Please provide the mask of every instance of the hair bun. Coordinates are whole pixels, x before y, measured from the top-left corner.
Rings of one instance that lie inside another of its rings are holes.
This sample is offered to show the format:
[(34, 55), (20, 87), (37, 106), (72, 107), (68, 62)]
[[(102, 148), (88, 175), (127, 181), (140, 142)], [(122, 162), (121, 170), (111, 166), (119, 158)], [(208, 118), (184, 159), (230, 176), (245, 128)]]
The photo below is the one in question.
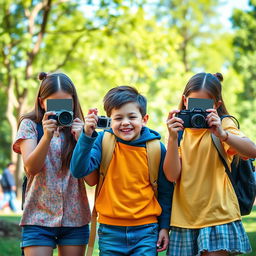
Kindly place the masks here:
[(217, 72), (218, 73), (213, 74), (216, 78), (217, 76), (217, 78), (221, 83), (224, 79), (223, 78), (223, 75), (222, 74)]
[(40, 72), (38, 76), (39, 80), (43, 80), (47, 77), (47, 73), (44, 72)]

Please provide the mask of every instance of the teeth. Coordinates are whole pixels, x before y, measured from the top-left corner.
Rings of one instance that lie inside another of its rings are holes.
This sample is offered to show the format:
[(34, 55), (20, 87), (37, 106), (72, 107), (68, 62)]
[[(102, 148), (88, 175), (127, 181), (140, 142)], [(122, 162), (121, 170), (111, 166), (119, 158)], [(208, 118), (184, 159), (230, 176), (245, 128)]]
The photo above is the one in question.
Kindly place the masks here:
[(124, 132), (128, 132), (132, 130), (130, 129), (124, 129), (120, 131)]

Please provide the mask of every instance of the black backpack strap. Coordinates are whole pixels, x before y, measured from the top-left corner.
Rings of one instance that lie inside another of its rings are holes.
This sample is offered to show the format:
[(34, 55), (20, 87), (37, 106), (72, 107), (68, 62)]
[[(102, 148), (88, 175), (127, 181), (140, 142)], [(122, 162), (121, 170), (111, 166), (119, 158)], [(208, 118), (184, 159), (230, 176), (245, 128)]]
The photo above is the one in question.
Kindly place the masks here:
[(239, 129), (240, 129), (240, 125), (238, 120), (236, 120), (238, 119), (231, 115), (223, 115), (221, 116), (220, 117), (222, 121), (224, 118), (231, 118), (234, 122), (238, 128)]
[[(25, 195), (27, 183), (27, 177), (26, 174), (23, 178), (22, 189), (22, 199), (21, 208), (23, 211), (23, 207), (25, 200)], [(42, 123), (37, 123), (36, 126), (37, 134), (38, 132), (37, 139), (37, 144), (39, 143), (42, 137), (44, 132), (43, 133), (43, 128)]]
[(43, 129), (42, 123), (37, 123), (36, 125), (36, 129), (38, 134), (37, 139), (37, 145), (39, 143), (43, 135), (44, 134)]
[(180, 145), (180, 143), (183, 137), (183, 135), (184, 131), (182, 130), (180, 131), (178, 131), (178, 148)]
[(236, 193), (237, 195), (237, 188), (235, 184), (234, 180), (231, 174), (231, 171), (227, 163), (227, 158), (223, 147), (220, 141), (220, 139), (213, 134), (211, 134), (212, 140), (215, 147), (216, 148), (220, 158), (225, 168), (225, 171), (227, 174)]

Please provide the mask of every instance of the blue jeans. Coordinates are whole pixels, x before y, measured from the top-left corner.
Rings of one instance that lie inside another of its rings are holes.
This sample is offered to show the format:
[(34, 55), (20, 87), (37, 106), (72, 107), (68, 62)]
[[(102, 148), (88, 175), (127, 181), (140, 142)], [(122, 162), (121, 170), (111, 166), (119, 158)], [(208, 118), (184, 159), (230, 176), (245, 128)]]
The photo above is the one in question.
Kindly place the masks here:
[(148, 224), (136, 226), (116, 226), (112, 225), (100, 224), (98, 231), (99, 239), (99, 244), (100, 256), (153, 256), (157, 256), (156, 249), (158, 237), (158, 223), (152, 223)]
[(16, 212), (17, 210), (17, 209), (15, 205), (15, 203), (16, 195), (14, 191), (4, 191), (3, 199), (0, 203), (0, 208), (1, 210), (3, 206), (7, 203), (9, 203), (9, 205), (12, 211)]

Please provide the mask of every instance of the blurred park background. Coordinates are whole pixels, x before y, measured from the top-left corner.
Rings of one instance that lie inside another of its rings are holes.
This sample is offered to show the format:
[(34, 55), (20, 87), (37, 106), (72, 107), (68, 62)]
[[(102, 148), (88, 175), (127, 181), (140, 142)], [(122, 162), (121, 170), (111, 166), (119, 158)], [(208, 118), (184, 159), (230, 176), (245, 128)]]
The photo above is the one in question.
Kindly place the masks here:
[(212, 73), (220, 72), (224, 75), (223, 90), (223, 97), (230, 113), (238, 118), (243, 132), (255, 142), (256, 136), (256, 0), (94, 0), (0, 0), (0, 151), (0, 173), (8, 162), (13, 161), (17, 167), (16, 176), (18, 198), (20, 198), (21, 184), (23, 169), (20, 157), (12, 152), (11, 146), (16, 134), (18, 118), (22, 114), (32, 109), (39, 84), (37, 77), (40, 71), (51, 72), (60, 71), (65, 73), (74, 81), (85, 115), (89, 107), (97, 107), (103, 116), (102, 99), (107, 90), (118, 85), (131, 85), (137, 87), (148, 99), (149, 126), (161, 133), (164, 143), (166, 134), (165, 121), (169, 110), (177, 108), (185, 84), (193, 74), (204, 71)]

